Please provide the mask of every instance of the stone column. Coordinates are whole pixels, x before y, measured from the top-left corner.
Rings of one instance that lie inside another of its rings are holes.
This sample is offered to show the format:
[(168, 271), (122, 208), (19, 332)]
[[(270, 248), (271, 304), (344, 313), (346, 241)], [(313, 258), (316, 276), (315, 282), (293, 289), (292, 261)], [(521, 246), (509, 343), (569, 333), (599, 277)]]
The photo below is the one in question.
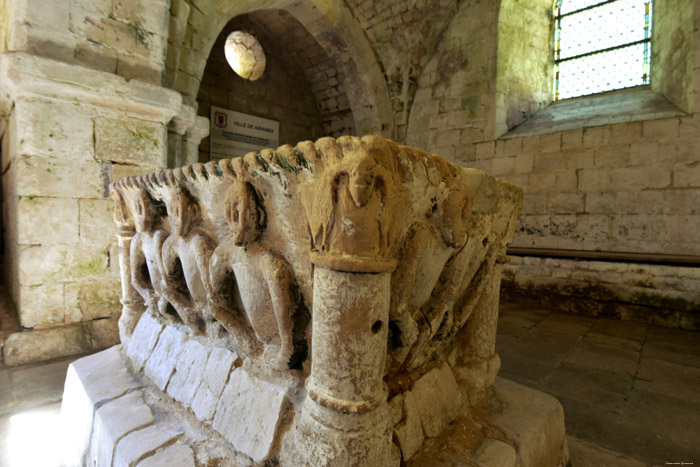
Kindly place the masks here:
[(180, 112), (168, 123), (168, 145), (167, 166), (171, 168), (194, 164), (199, 162), (199, 145), (202, 139), (209, 135), (209, 119), (201, 116), (197, 116), (194, 107), (186, 105), (182, 105)]
[(312, 342), (312, 358), (311, 373), (306, 385), (308, 393), (303, 412), (295, 433), (297, 449), (308, 465), (329, 465), (384, 466), (390, 464), (391, 450), (391, 427), (388, 415), (387, 394), (383, 378), (386, 355), (390, 297), (390, 270), (379, 270), (374, 273), (355, 273), (331, 269), (315, 260), (313, 303)]

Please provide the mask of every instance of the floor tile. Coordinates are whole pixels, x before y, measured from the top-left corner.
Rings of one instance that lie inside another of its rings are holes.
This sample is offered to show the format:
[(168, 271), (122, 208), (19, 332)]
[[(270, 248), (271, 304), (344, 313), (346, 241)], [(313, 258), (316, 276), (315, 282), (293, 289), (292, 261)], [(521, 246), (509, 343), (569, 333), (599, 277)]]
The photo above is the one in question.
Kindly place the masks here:
[(642, 358), (635, 383), (636, 388), (653, 393), (672, 397), (692, 403), (700, 404), (700, 368), (686, 366), (655, 359), (647, 358)]

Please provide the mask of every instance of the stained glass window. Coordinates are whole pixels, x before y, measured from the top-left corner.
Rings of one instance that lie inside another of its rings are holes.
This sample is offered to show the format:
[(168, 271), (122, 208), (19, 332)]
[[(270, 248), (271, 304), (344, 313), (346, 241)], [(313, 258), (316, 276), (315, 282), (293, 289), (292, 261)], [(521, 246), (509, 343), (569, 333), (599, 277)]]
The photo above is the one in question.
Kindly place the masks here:
[(652, 0), (556, 0), (555, 5), (554, 100), (570, 98), (641, 85), (650, 84), (651, 34)]

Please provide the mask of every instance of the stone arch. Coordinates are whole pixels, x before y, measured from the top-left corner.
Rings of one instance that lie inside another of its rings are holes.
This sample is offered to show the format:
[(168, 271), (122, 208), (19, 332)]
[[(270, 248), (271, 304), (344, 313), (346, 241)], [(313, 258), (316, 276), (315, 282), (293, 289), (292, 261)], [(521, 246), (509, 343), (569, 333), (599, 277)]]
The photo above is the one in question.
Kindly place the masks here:
[(192, 2), (188, 0), (174, 0), (171, 9), (171, 24), (168, 48), (165, 85), (181, 92), (185, 105), (195, 106), (197, 93), (211, 48), (220, 32), (232, 18), (259, 10), (278, 9), (286, 11), (296, 18), (317, 41), (337, 69), (338, 76), (343, 80), (354, 120), (355, 132), (359, 134), (374, 133), (393, 138), (395, 131), (390, 100), (384, 78), (371, 46), (353, 16), (342, 1), (324, 2), (316, 0), (285, 0), (218, 2)]

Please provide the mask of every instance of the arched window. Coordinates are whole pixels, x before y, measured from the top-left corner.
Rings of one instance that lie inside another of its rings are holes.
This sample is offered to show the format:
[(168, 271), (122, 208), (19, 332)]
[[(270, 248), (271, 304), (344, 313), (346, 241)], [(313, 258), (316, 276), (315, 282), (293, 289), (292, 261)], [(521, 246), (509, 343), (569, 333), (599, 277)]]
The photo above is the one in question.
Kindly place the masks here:
[(651, 36), (652, 0), (556, 0), (555, 5), (554, 100), (570, 98), (641, 85), (650, 85)]

